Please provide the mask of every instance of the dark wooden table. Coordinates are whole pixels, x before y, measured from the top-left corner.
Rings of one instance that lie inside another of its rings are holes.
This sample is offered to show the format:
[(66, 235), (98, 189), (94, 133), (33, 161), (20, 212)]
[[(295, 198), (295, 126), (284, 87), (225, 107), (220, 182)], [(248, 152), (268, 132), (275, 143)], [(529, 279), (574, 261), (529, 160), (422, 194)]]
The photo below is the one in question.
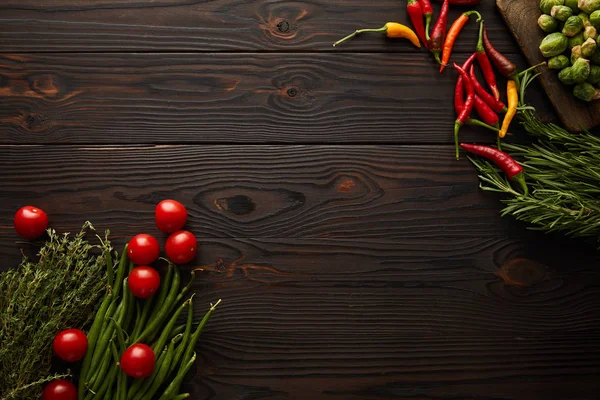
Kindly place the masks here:
[[(118, 248), (137, 232), (158, 233), (153, 220), (154, 205), (163, 198), (177, 198), (190, 209), (189, 229), (197, 234), (201, 247), (195, 264), (207, 269), (195, 286), (199, 305), (224, 298), (199, 346), (200, 358), (195, 376), (186, 387), (195, 399), (323, 399), (327, 400), (436, 399), (597, 399), (599, 394), (600, 257), (593, 248), (557, 235), (546, 236), (500, 215), (500, 197), (480, 192), (475, 171), (467, 160), (453, 160), (453, 70), (440, 75), (426, 51), (376, 35), (364, 36), (334, 49), (331, 43), (358, 27), (378, 27), (388, 20), (408, 23), (403, 4), (396, 0), (305, 0), (301, 1), (217, 0), (3, 0), (0, 4), (0, 257), (4, 269), (18, 265), (22, 251), (33, 254), (37, 244), (19, 240), (12, 228), (12, 214), (21, 206), (32, 203), (48, 211), (54, 229), (75, 232), (87, 218), (100, 230), (109, 228)], [(491, 0), (479, 6), (496, 47), (523, 65), (523, 59)], [(458, 42), (454, 59), (463, 60), (474, 47), (477, 27), (471, 22)], [(539, 87), (532, 88), (531, 96), (544, 118), (553, 114)], [(464, 129), (463, 140), (492, 141), (487, 132)], [(514, 140), (527, 140), (517, 128)]]

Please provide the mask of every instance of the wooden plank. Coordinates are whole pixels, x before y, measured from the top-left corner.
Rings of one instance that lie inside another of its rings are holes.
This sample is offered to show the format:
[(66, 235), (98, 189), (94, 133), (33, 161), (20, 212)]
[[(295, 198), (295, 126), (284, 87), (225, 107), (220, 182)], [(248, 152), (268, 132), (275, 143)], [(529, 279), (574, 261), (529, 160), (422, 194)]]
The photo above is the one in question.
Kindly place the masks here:
[[(43, 143), (290, 143), (452, 143), (452, 129), (455, 117), (452, 102), (456, 74), (451, 69), (441, 75), (428, 58), (417, 54), (109, 54), (5, 55), (0, 57), (0, 143), (32, 144)], [(461, 138), (468, 141), (494, 140), (486, 131), (465, 127)], [(532, 97), (540, 110), (549, 110), (548, 103), (531, 89)], [(515, 124), (513, 130), (517, 139), (523, 136)], [(467, 56), (460, 52), (454, 56), (461, 61)]]
[[(547, 68), (542, 68), (540, 78), (543, 86), (559, 117), (566, 128), (572, 131), (579, 131), (583, 129), (590, 129), (600, 124), (600, 101), (589, 103), (584, 102), (576, 98), (572, 93), (572, 88), (561, 83), (556, 72)], [(546, 60), (539, 50), (539, 46), (545, 35), (537, 25), (537, 20), (540, 14), (538, 0), (497, 0), (498, 7), (526, 57), (532, 66)]]
[[(122, 239), (144, 231), (163, 236), (155, 229), (153, 217), (155, 203), (166, 197), (177, 198), (190, 208), (190, 229), (202, 238), (353, 238), (396, 241), (400, 243), (408, 238), (424, 241), (426, 250), (433, 251), (427, 240), (455, 240), (459, 248), (473, 239), (497, 241), (504, 236), (512, 238), (509, 243), (526, 242), (548, 237), (527, 232), (510, 218), (499, 218), (499, 196), (479, 191), (476, 173), (467, 160), (455, 161), (452, 146), (162, 146), (101, 147), (45, 146), (1, 146), (0, 169), (3, 173), (3, 189), (0, 193), (0, 220), (9, 221), (15, 210), (28, 203), (46, 209), (56, 230), (73, 231), (89, 218), (99, 229), (110, 228)], [(9, 223), (0, 227), (0, 256), (19, 260), (18, 246), (22, 245)], [(562, 248), (545, 257), (535, 252), (537, 261), (554, 265), (555, 253), (566, 250)], [(499, 257), (489, 254), (484, 264)], [(504, 238), (494, 246), (506, 247)]]
[[(360, 27), (378, 27), (391, 19), (409, 25), (404, 4), (394, 0), (367, 1), (361, 0), (301, 0), (297, 1), (225, 0), (200, 1), (184, 0), (141, 1), (136, 0), (5, 0), (0, 3), (0, 52), (115, 51), (243, 51), (271, 50), (335, 51), (331, 43)], [(391, 43), (379, 34), (357, 39), (336, 51), (415, 52), (414, 48), (404, 40)], [(478, 8), (483, 14), (496, 44), (501, 51), (516, 51), (514, 41), (506, 30), (491, 1), (483, 1)], [(457, 51), (473, 51), (476, 35), (476, 26), (471, 22), (457, 44)], [(465, 9), (458, 7), (450, 12), (451, 21)], [(434, 4), (437, 13), (440, 4)]]
[[(73, 231), (89, 218), (99, 230), (111, 228), (115, 245), (119, 249), (130, 236), (141, 231), (157, 234), (152, 217), (155, 203), (165, 197), (176, 197), (189, 207), (190, 229), (199, 236), (200, 252), (194, 263), (184, 269), (203, 268), (194, 286), (196, 315), (202, 315), (210, 301), (223, 300), (198, 345), (200, 360), (192, 380), (185, 383), (193, 399), (398, 399), (531, 399), (533, 395), (550, 399), (563, 399), (576, 388), (581, 398), (592, 398), (598, 387), (594, 376), (600, 365), (597, 328), (600, 317), (599, 255), (593, 247), (528, 231), (512, 220), (498, 217), (498, 196), (479, 192), (475, 173), (467, 161), (454, 162), (452, 146), (164, 146), (0, 146), (0, 169), (3, 174), (0, 196), (0, 221), (10, 221), (14, 209), (29, 202), (48, 210), (53, 228)], [(27, 255), (35, 251), (37, 244), (18, 240), (10, 224), (0, 225), (1, 270), (17, 264), (21, 247)]]

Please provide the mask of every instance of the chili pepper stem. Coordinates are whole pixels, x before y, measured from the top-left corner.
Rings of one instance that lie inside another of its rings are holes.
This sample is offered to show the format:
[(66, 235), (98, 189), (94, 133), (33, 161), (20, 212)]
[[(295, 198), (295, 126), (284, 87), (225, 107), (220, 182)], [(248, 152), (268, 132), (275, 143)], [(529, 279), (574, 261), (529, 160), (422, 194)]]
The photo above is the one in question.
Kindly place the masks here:
[(497, 134), (499, 129), (498, 129), (479, 120), (475, 119), (469, 118), (466, 123), (467, 125), (476, 126), (482, 127), (492, 131)]
[(430, 39), (429, 31), (432, 18), (432, 16), (431, 14), (427, 14), (426, 16), (425, 14), (425, 35), (426, 37), (428, 43)]
[(463, 124), (459, 121), (455, 121), (454, 130), (455, 149), (456, 155), (456, 159), (459, 160), (459, 131), (462, 125)]
[(334, 43), (333, 46), (334, 47), (347, 40), (352, 38), (361, 33), (372, 32), (384, 32), (387, 30), (387, 26), (382, 26), (384, 27), (373, 29), (368, 29), (370, 28), (364, 29), (359, 29)]
[(517, 182), (521, 188), (523, 192), (523, 196), (528, 196), (529, 192), (528, 189), (523, 172), (521, 172), (521, 173), (514, 176), (511, 180)]

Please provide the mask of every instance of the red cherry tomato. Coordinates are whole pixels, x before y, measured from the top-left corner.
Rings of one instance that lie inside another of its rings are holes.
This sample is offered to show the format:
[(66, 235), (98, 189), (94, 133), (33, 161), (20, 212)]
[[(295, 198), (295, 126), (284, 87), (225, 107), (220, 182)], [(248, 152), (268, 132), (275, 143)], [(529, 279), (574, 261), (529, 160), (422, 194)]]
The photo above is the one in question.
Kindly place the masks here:
[(162, 200), (156, 207), (155, 212), (155, 219), (157, 228), (163, 232), (170, 233), (182, 229), (186, 222), (187, 218), (187, 212), (185, 207), (180, 203), (174, 200)]
[(87, 338), (84, 332), (78, 329), (66, 329), (57, 334), (53, 342), (53, 349), (56, 355), (63, 360), (69, 362), (75, 362), (81, 360), (86, 354), (88, 343)]
[(128, 278), (128, 286), (133, 295), (138, 298), (146, 299), (153, 295), (158, 289), (160, 285), (160, 276), (156, 270), (147, 266), (138, 266), (131, 271)]
[(151, 375), (155, 366), (155, 356), (152, 348), (142, 343), (138, 343), (129, 347), (123, 354), (120, 361), (120, 366), (126, 375), (136, 378), (144, 378)]
[(14, 220), (14, 226), (18, 234), (24, 238), (31, 239), (35, 239), (43, 234), (48, 226), (48, 217), (46, 213), (39, 208), (32, 206), (24, 206), (15, 213)]
[(197, 251), (197, 241), (194, 235), (190, 231), (181, 230), (170, 235), (166, 241), (165, 250), (168, 258), (177, 264), (186, 264), (195, 258)]
[(129, 258), (134, 264), (141, 265), (146, 265), (151, 264), (158, 258), (160, 251), (159, 245), (156, 239), (150, 235), (146, 234), (138, 234), (131, 239), (128, 245), (128, 254)]
[(42, 395), (42, 400), (77, 400), (77, 389), (74, 384), (67, 380), (54, 380), (47, 385), (44, 389)]

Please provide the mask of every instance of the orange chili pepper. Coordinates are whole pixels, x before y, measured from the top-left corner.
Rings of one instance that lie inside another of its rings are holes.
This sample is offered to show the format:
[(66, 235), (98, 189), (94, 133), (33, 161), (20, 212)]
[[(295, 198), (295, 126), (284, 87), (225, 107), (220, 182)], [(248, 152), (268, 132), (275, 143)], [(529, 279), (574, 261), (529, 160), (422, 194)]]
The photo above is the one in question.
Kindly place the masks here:
[(345, 41), (361, 33), (370, 32), (378, 32), (385, 33), (387, 37), (392, 38), (405, 38), (409, 40), (417, 47), (421, 47), (419, 39), (415, 32), (407, 26), (394, 22), (387, 22), (383, 27), (374, 29), (363, 29), (357, 30), (351, 34), (339, 40), (332, 45), (336, 46)]
[(482, 17), (479, 12), (474, 10), (465, 12), (458, 18), (454, 22), (450, 28), (446, 36), (443, 48), (442, 58), (440, 68), (440, 73), (447, 66), (453, 46), (459, 34), (469, 19), (470, 16), (474, 14), (478, 16), (477, 22), (480, 22)]
[(507, 90), (508, 108), (506, 114), (502, 123), (502, 126), (499, 132), (499, 137), (502, 138), (505, 136), (513, 119), (517, 112), (518, 98), (518, 94), (517, 85), (514, 80), (507, 80)]

